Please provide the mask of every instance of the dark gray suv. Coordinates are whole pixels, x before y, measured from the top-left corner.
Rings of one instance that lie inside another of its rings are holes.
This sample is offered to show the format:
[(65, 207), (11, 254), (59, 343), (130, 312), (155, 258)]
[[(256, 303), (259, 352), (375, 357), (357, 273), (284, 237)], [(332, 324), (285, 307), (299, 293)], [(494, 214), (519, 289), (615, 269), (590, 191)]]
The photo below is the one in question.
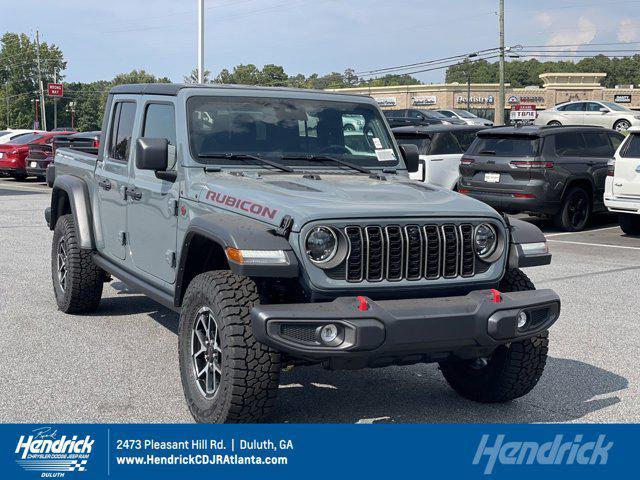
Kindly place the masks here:
[(593, 212), (606, 210), (603, 201), (604, 187), (608, 169), (607, 164), (624, 138), (621, 133), (599, 127), (562, 127), (554, 126), (534, 127), (503, 127), (479, 132), (476, 139), (461, 159), (459, 191), (485, 202), (499, 211), (510, 213), (526, 213), (551, 217), (559, 228), (569, 231), (578, 231), (585, 228)]

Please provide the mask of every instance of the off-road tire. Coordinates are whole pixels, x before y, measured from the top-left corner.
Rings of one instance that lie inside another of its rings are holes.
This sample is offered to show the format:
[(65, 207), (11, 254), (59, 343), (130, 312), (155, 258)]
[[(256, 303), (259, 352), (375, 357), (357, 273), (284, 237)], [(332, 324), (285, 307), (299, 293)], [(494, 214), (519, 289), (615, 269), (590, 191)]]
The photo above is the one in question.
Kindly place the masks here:
[[(580, 187), (573, 187), (568, 191), (563, 199), (561, 209), (551, 217), (556, 227), (569, 232), (581, 231), (587, 226), (591, 218), (593, 206), (590, 194), (584, 189)], [(580, 221), (574, 222), (572, 218), (572, 203), (582, 199), (587, 213), (579, 215)]]
[[(249, 278), (236, 275), (229, 271), (210, 271), (196, 276), (188, 286), (181, 309), (178, 340), (179, 360), (181, 379), (186, 400), (191, 413), (196, 421), (202, 423), (246, 423), (261, 421), (274, 406), (278, 388), (280, 371), (280, 356), (278, 352), (256, 341), (251, 328), (250, 309), (260, 301), (256, 284)], [(191, 355), (191, 337), (198, 313), (203, 308), (209, 308), (219, 328), (221, 355), (221, 376), (219, 386), (212, 397), (207, 398), (199, 389)]]
[(625, 234), (630, 235), (640, 235), (640, 215), (634, 214), (619, 214), (619, 223), (620, 227)]
[[(498, 347), (487, 360), (486, 366), (478, 366), (478, 360), (440, 363), (440, 368), (448, 384), (459, 394), (468, 399), (484, 403), (499, 403), (509, 401), (523, 396), (530, 392), (538, 382), (545, 368), (548, 350), (548, 331), (539, 335)], [(523, 272), (517, 269), (508, 270), (498, 289), (503, 292), (534, 290), (535, 286)]]
[[(80, 248), (74, 220), (72, 215), (68, 214), (58, 218), (54, 231), (51, 256), (51, 270), (54, 293), (58, 307), (62, 312), (71, 314), (78, 313), (88, 313), (96, 310), (101, 299), (103, 286), (104, 271), (95, 265), (92, 259), (92, 251)], [(58, 250), (61, 240), (65, 245), (67, 258), (66, 263), (66, 287), (62, 289), (58, 274)]]

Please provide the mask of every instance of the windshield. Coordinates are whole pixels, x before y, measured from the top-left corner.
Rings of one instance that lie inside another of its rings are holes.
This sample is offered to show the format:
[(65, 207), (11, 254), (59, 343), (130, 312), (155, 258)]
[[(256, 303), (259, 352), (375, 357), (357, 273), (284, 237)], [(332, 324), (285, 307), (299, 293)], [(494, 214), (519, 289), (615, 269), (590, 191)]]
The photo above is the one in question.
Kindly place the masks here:
[(630, 112), (633, 111), (628, 108), (613, 102), (603, 102), (601, 103), (610, 109), (616, 111), (621, 111)]
[(478, 155), (506, 156), (511, 157), (528, 157), (537, 155), (539, 140), (536, 138), (509, 136), (504, 137), (490, 136), (478, 137), (476, 142), (471, 147), (469, 154)]
[(309, 167), (318, 163), (307, 160), (281, 157), (330, 156), (366, 167), (391, 167), (397, 165), (399, 156), (377, 108), (370, 104), (312, 100), (267, 98), (198, 96), (188, 99), (189, 138), (191, 153), (196, 161), (209, 164), (246, 165), (241, 159), (215, 158), (216, 154), (229, 155), (247, 154), (264, 156), (283, 164)]
[(463, 118), (477, 118), (477, 116), (465, 110), (461, 110), (457, 109), (453, 111), (460, 117)]
[(23, 134), (13, 138), (12, 137), (11, 144), (19, 145), (22, 145), (27, 144), (40, 139), (44, 137), (43, 136), (38, 134), (32, 133), (30, 134)]

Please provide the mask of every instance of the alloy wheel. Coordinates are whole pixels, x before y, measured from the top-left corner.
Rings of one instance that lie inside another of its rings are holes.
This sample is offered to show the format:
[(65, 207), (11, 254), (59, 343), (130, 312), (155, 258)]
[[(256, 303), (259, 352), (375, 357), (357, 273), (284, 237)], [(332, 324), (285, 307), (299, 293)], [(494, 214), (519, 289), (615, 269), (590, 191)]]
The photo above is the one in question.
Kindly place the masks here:
[(581, 227), (587, 219), (588, 215), (588, 202), (584, 195), (579, 194), (572, 196), (569, 202), (568, 209), (568, 213), (569, 221), (572, 227), (577, 228)]
[(627, 130), (631, 126), (629, 122), (625, 120), (620, 120), (622, 121), (617, 122), (615, 126), (615, 130), (621, 132), (623, 132)]
[(222, 374), (222, 353), (220, 342), (219, 328), (211, 310), (209, 307), (203, 307), (198, 310), (192, 331), (191, 344), (191, 355), (194, 374), (198, 388), (204, 397), (209, 398), (214, 397), (219, 388)]
[(58, 244), (57, 257), (57, 261), (58, 283), (63, 293), (66, 288), (67, 272), (68, 274), (67, 265), (68, 257), (66, 243), (64, 239), (65, 238), (61, 238)]

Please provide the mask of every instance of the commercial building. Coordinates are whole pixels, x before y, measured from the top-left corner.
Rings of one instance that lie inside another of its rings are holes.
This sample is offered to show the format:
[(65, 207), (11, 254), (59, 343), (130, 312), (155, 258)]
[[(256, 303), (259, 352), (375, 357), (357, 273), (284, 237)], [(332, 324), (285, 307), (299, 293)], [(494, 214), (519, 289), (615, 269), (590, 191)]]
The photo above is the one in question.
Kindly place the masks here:
[[(484, 118), (494, 120), (498, 103), (499, 87), (498, 83), (476, 84), (447, 83), (449, 84), (430, 84), (399, 86), (346, 88), (333, 90), (373, 96), (383, 109), (426, 108), (430, 109), (449, 108), (467, 109)], [(521, 88), (511, 88), (510, 84), (506, 84), (505, 105), (506, 109), (505, 118), (509, 118), (509, 111), (515, 104), (534, 105), (538, 111), (565, 102), (575, 100), (597, 100), (614, 101), (633, 109), (640, 109), (640, 91), (629, 85), (616, 88), (603, 88), (602, 83), (606, 73), (546, 73), (539, 76), (544, 85)]]

